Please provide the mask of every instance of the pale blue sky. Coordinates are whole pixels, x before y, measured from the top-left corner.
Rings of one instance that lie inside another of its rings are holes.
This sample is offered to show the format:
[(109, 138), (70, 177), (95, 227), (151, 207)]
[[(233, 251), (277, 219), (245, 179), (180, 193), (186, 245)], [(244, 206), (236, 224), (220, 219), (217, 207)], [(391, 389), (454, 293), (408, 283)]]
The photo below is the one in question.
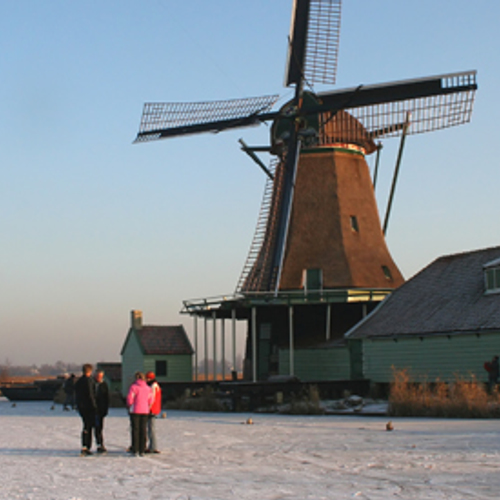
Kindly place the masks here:
[[(292, 0), (163, 0), (131, 1), (4, 0), (0, 2), (0, 225), (2, 237), (0, 269), (0, 362), (8, 358), (14, 363), (118, 360), (131, 309), (142, 309), (146, 324), (184, 324), (190, 333), (192, 320), (178, 314), (184, 299), (232, 293), (252, 239), (265, 176), (239, 149), (237, 139), (242, 136), (248, 144), (266, 144), (267, 127), (133, 145), (144, 101), (198, 101), (279, 93), (286, 98), (291, 92), (282, 86)], [(387, 240), (396, 262), (408, 278), (439, 255), (500, 244), (498, 227), (500, 170), (497, 155), (498, 88), (500, 81), (500, 3), (495, 0), (418, 0), (344, 0), (343, 8), (337, 88), (477, 69), (479, 88), (471, 124), (408, 139)], [(383, 214), (398, 141), (386, 141), (382, 157), (379, 202)]]

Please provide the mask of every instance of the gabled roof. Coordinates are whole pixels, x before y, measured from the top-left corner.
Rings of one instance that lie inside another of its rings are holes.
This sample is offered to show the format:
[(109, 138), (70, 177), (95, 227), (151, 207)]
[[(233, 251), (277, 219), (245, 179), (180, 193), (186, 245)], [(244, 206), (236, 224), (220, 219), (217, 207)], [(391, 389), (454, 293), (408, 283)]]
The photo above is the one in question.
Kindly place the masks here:
[(97, 362), (97, 369), (103, 371), (110, 381), (121, 381), (121, 362)]
[(392, 337), (410, 335), (418, 336), (440, 334), (477, 333), (492, 331), (500, 331), (500, 294), (485, 294), (484, 265), (500, 258), (500, 246), (481, 250), (445, 256), (437, 259), (400, 287), (381, 303), (379, 307), (346, 334), (346, 338)]
[(135, 334), (144, 355), (159, 355), (182, 354), (186, 354), (190, 355), (194, 353), (192, 346), (182, 325), (168, 326), (157, 326), (145, 325), (138, 329), (130, 329), (122, 349), (122, 353), (131, 335)]

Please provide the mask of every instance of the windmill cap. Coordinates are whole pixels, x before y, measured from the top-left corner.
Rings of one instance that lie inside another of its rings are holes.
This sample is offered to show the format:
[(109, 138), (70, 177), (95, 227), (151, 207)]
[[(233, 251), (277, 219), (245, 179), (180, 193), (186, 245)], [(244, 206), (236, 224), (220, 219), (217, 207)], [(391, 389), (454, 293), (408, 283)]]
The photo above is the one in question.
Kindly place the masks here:
[(155, 375), (154, 372), (150, 371), (146, 373), (146, 378), (147, 380), (151, 380), (155, 379)]

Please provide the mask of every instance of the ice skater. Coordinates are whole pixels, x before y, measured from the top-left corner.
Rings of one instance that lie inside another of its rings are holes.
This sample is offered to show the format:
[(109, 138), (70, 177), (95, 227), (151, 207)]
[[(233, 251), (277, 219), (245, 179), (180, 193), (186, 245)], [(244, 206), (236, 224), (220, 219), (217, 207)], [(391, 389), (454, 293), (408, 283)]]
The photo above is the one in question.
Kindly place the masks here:
[(97, 410), (95, 394), (95, 385), (92, 376), (93, 368), (91, 364), (84, 364), (82, 368), (82, 375), (75, 384), (75, 392), (77, 409), (82, 419), (83, 427), (81, 436), (82, 446), (81, 454), (84, 456), (92, 454), (91, 450), (92, 440), (92, 429), (94, 429)]
[(95, 380), (95, 394), (97, 410), (95, 421), (95, 435), (98, 448), (97, 449), (97, 453), (104, 453), (107, 451), (104, 445), (103, 433), (104, 423), (104, 418), (107, 416), (109, 407), (109, 389), (104, 377), (104, 371), (97, 371), (94, 376)]
[(145, 453), (153, 453), (157, 454), (161, 452), (158, 449), (156, 436), (155, 423), (157, 416), (161, 413), (162, 395), (161, 388), (155, 377), (154, 373), (150, 371), (146, 374), (147, 384), (150, 386), (153, 393), (153, 401), (148, 419), (147, 428), (148, 442), (148, 446)]
[(128, 393), (126, 402), (131, 416), (132, 428), (132, 449), (135, 455), (143, 456), (146, 448), (147, 430), (147, 423), (153, 401), (153, 394), (151, 389), (146, 382), (144, 373), (140, 372), (135, 372), (135, 381), (131, 386)]

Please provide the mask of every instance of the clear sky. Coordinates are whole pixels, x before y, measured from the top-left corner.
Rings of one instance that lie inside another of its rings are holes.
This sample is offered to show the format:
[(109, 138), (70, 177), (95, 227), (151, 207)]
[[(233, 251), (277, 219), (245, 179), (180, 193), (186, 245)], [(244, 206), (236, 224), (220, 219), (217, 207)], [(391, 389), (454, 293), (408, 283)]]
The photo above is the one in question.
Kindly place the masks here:
[[(265, 127), (133, 145), (144, 101), (200, 101), (279, 93), (286, 99), (292, 92), (282, 86), (292, 0), (150, 0), (146, 1), (118, 0), (71, 2), (64, 0), (0, 0), (0, 256), (0, 362), (24, 363), (117, 360), (128, 327), (130, 309), (142, 309), (145, 324), (184, 324), (191, 334), (193, 321), (179, 314), (183, 300), (233, 292), (252, 239), (265, 180), (264, 175), (239, 149), (238, 137), (250, 144), (267, 144), (269, 128)], [(407, 278), (440, 255), (499, 245), (500, 171), (497, 150), (498, 89), (500, 81), (500, 3), (495, 0), (378, 0), (343, 0), (337, 88), (477, 69), (479, 88), (471, 124), (408, 138), (387, 239), (394, 258)], [(385, 141), (378, 199), (383, 215), (399, 140)]]

